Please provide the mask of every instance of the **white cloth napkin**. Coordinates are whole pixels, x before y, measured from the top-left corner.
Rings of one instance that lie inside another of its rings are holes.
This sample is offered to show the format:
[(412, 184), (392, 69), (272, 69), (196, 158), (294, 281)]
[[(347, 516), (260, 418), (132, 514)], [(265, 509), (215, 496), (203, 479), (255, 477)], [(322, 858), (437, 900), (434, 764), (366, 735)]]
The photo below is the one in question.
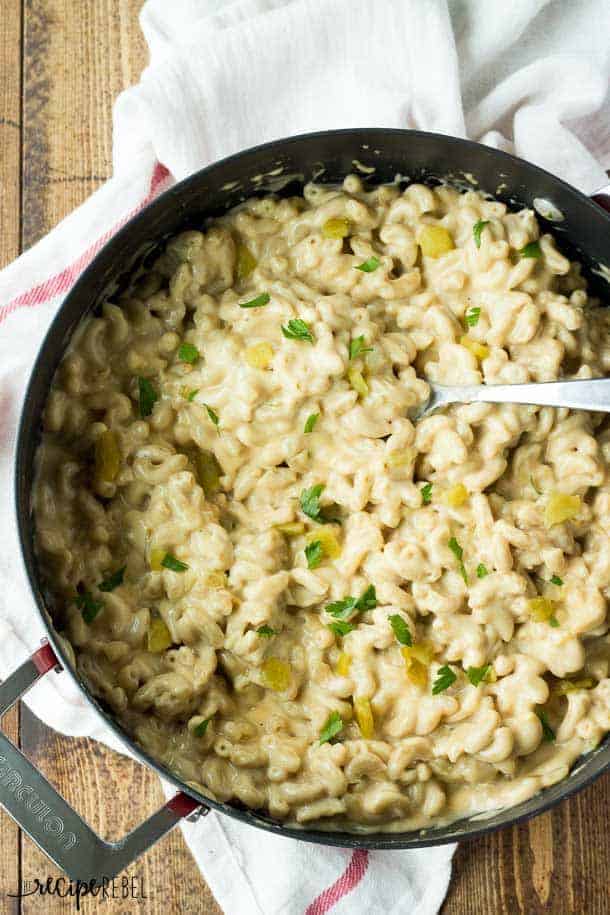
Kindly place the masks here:
[[(114, 177), (43, 240), (0, 274), (0, 485), (6, 507), (0, 519), (0, 673), (3, 677), (34, 648), (45, 633), (33, 609), (20, 558), (10, 497), (16, 420), (30, 367), (44, 333), (67, 290), (101, 245), (129, 216), (166, 187), (213, 160), (254, 144), (310, 130), (358, 126), (410, 127), (468, 136), (529, 158), (589, 193), (606, 182), (604, 169), (610, 166), (608, 75), (610, 71), (610, 6), (606, 0), (486, 0), (457, 0), (449, 5), (443, 0), (147, 0), (140, 18), (152, 60), (138, 85), (120, 95), (114, 110)], [(322, 915), (326, 913), (437, 913), (447, 890), (454, 846), (410, 852), (374, 852), (325, 849), (272, 836), (213, 813), (197, 824), (184, 824), (184, 835), (216, 898), (227, 915)], [(116, 748), (118, 743), (64, 674), (47, 676), (29, 695), (27, 702), (39, 717), (64, 734), (92, 736)]]

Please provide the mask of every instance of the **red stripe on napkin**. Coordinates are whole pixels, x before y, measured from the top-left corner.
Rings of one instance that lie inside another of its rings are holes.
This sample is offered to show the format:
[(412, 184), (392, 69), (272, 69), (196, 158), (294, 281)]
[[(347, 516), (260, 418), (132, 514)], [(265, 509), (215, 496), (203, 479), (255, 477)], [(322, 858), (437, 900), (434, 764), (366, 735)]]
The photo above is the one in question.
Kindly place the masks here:
[(362, 880), (368, 868), (369, 860), (369, 852), (365, 850), (355, 850), (343, 874), (329, 887), (322, 892), (306, 909), (305, 915), (324, 915), (346, 895), (354, 889)]
[(28, 290), (0, 308), (0, 322), (18, 308), (35, 306), (43, 303), (56, 296), (68, 291), (84, 269), (108, 240), (131, 218), (159, 194), (170, 176), (168, 169), (157, 161), (152, 174), (148, 192), (144, 199), (112, 228), (99, 238), (82, 254), (70, 265), (60, 272)]

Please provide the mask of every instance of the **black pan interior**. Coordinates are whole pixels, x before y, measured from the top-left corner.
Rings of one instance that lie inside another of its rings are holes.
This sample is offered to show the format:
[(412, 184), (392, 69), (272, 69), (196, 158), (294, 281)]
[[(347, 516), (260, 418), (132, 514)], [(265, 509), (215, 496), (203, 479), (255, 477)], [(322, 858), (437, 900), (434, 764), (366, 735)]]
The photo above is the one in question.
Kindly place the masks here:
[(610, 267), (610, 216), (588, 198), (543, 170), (511, 156), (465, 140), (422, 132), (379, 129), (355, 129), (311, 134), (270, 143), (236, 155), (211, 166), (177, 184), (130, 221), (105, 246), (68, 294), (49, 330), (34, 367), (25, 398), (19, 430), (15, 474), (15, 493), (19, 532), (26, 568), (35, 599), (58, 655), (114, 731), (141, 760), (199, 800), (231, 816), (285, 836), (339, 846), (395, 849), (440, 844), (473, 837), (538, 814), (591, 782), (610, 766), (610, 738), (581, 760), (568, 778), (513, 808), (416, 833), (365, 833), (324, 832), (287, 827), (255, 812), (211, 800), (186, 787), (142, 751), (124, 733), (71, 670), (68, 659), (48, 619), (34, 552), (30, 499), (34, 472), (34, 456), (39, 439), (40, 419), (53, 376), (73, 332), (84, 315), (124, 288), (137, 265), (155, 256), (168, 237), (185, 228), (197, 227), (254, 194), (275, 193), (286, 195), (298, 193), (309, 180), (337, 184), (349, 173), (358, 172), (366, 184), (423, 181), (429, 184), (449, 182), (461, 189), (475, 188), (506, 202), (512, 208), (533, 207), (536, 198), (551, 202), (565, 218), (543, 227), (554, 232), (562, 250), (570, 257), (581, 261), (593, 292), (609, 301), (609, 284), (599, 273), (600, 265)]

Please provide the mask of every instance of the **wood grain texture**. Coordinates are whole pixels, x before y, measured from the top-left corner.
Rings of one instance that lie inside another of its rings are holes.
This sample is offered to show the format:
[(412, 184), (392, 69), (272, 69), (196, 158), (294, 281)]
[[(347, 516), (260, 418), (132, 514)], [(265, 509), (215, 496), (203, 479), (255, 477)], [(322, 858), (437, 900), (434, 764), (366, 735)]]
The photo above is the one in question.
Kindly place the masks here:
[(24, 0), (24, 158), (23, 245), (27, 248), (86, 198), (110, 175), (112, 168), (112, 103), (120, 91), (135, 82), (147, 61), (146, 47), (136, 18), (141, 4), (135, 0)]
[[(21, 139), (21, 0), (2, 0), (2, 12), (0, 19), (0, 268), (14, 259), (19, 254)], [(0, 914), (5, 915), (16, 915), (19, 909), (18, 900), (7, 897), (4, 893), (17, 891), (20, 877), (20, 836), (18, 828), (9, 817), (0, 812)], [(13, 742), (19, 743), (19, 715), (16, 707), (1, 720), (2, 729)]]
[(2, 0), (0, 19), (0, 268), (14, 259), (19, 252), (20, 197), (21, 113), (21, 0)]
[(523, 824), (459, 846), (454, 859), (453, 877), (441, 915), (464, 915), (468, 913), (491, 913), (503, 915), (606, 915), (610, 912), (610, 842), (607, 820), (610, 809), (610, 774), (606, 774), (591, 786), (549, 812)]
[[(30, 246), (85, 198), (111, 173), (111, 106), (122, 88), (136, 81), (147, 59), (137, 20), (141, 0), (0, 0), (0, 264), (10, 261), (22, 247)], [(563, 915), (607, 915), (610, 911), (608, 888), (610, 849), (607, 824), (610, 796), (610, 776), (606, 776), (586, 791), (547, 814), (528, 823), (461, 846), (456, 853), (453, 877), (442, 915), (511, 915), (515, 913)], [(157, 780), (152, 773), (90, 741), (65, 739), (48, 730), (23, 708), (20, 737), (25, 750), (92, 825), (108, 839), (122, 835), (163, 801)], [(146, 900), (119, 898), (99, 903), (84, 901), (82, 910), (89, 915), (100, 910), (110, 915), (122, 913), (219, 915), (219, 910), (177, 830), (127, 870)], [(19, 881), (59, 875), (45, 857), (0, 812), (0, 915), (75, 912), (74, 902), (55, 898), (11, 900), (5, 894), (16, 890)], [(17, 739), (16, 714), (5, 718), (2, 727)]]

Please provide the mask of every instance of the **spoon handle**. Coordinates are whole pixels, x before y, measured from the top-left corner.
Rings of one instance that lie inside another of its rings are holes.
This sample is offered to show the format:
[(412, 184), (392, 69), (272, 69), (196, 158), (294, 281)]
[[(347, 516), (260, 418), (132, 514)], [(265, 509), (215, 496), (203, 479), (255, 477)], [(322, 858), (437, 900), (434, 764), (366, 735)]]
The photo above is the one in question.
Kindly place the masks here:
[(458, 402), (469, 403), (473, 402), (512, 403), (571, 408), (602, 412), (610, 412), (610, 377), (599, 379), (584, 379), (538, 383), (446, 387), (447, 398), (446, 402)]

